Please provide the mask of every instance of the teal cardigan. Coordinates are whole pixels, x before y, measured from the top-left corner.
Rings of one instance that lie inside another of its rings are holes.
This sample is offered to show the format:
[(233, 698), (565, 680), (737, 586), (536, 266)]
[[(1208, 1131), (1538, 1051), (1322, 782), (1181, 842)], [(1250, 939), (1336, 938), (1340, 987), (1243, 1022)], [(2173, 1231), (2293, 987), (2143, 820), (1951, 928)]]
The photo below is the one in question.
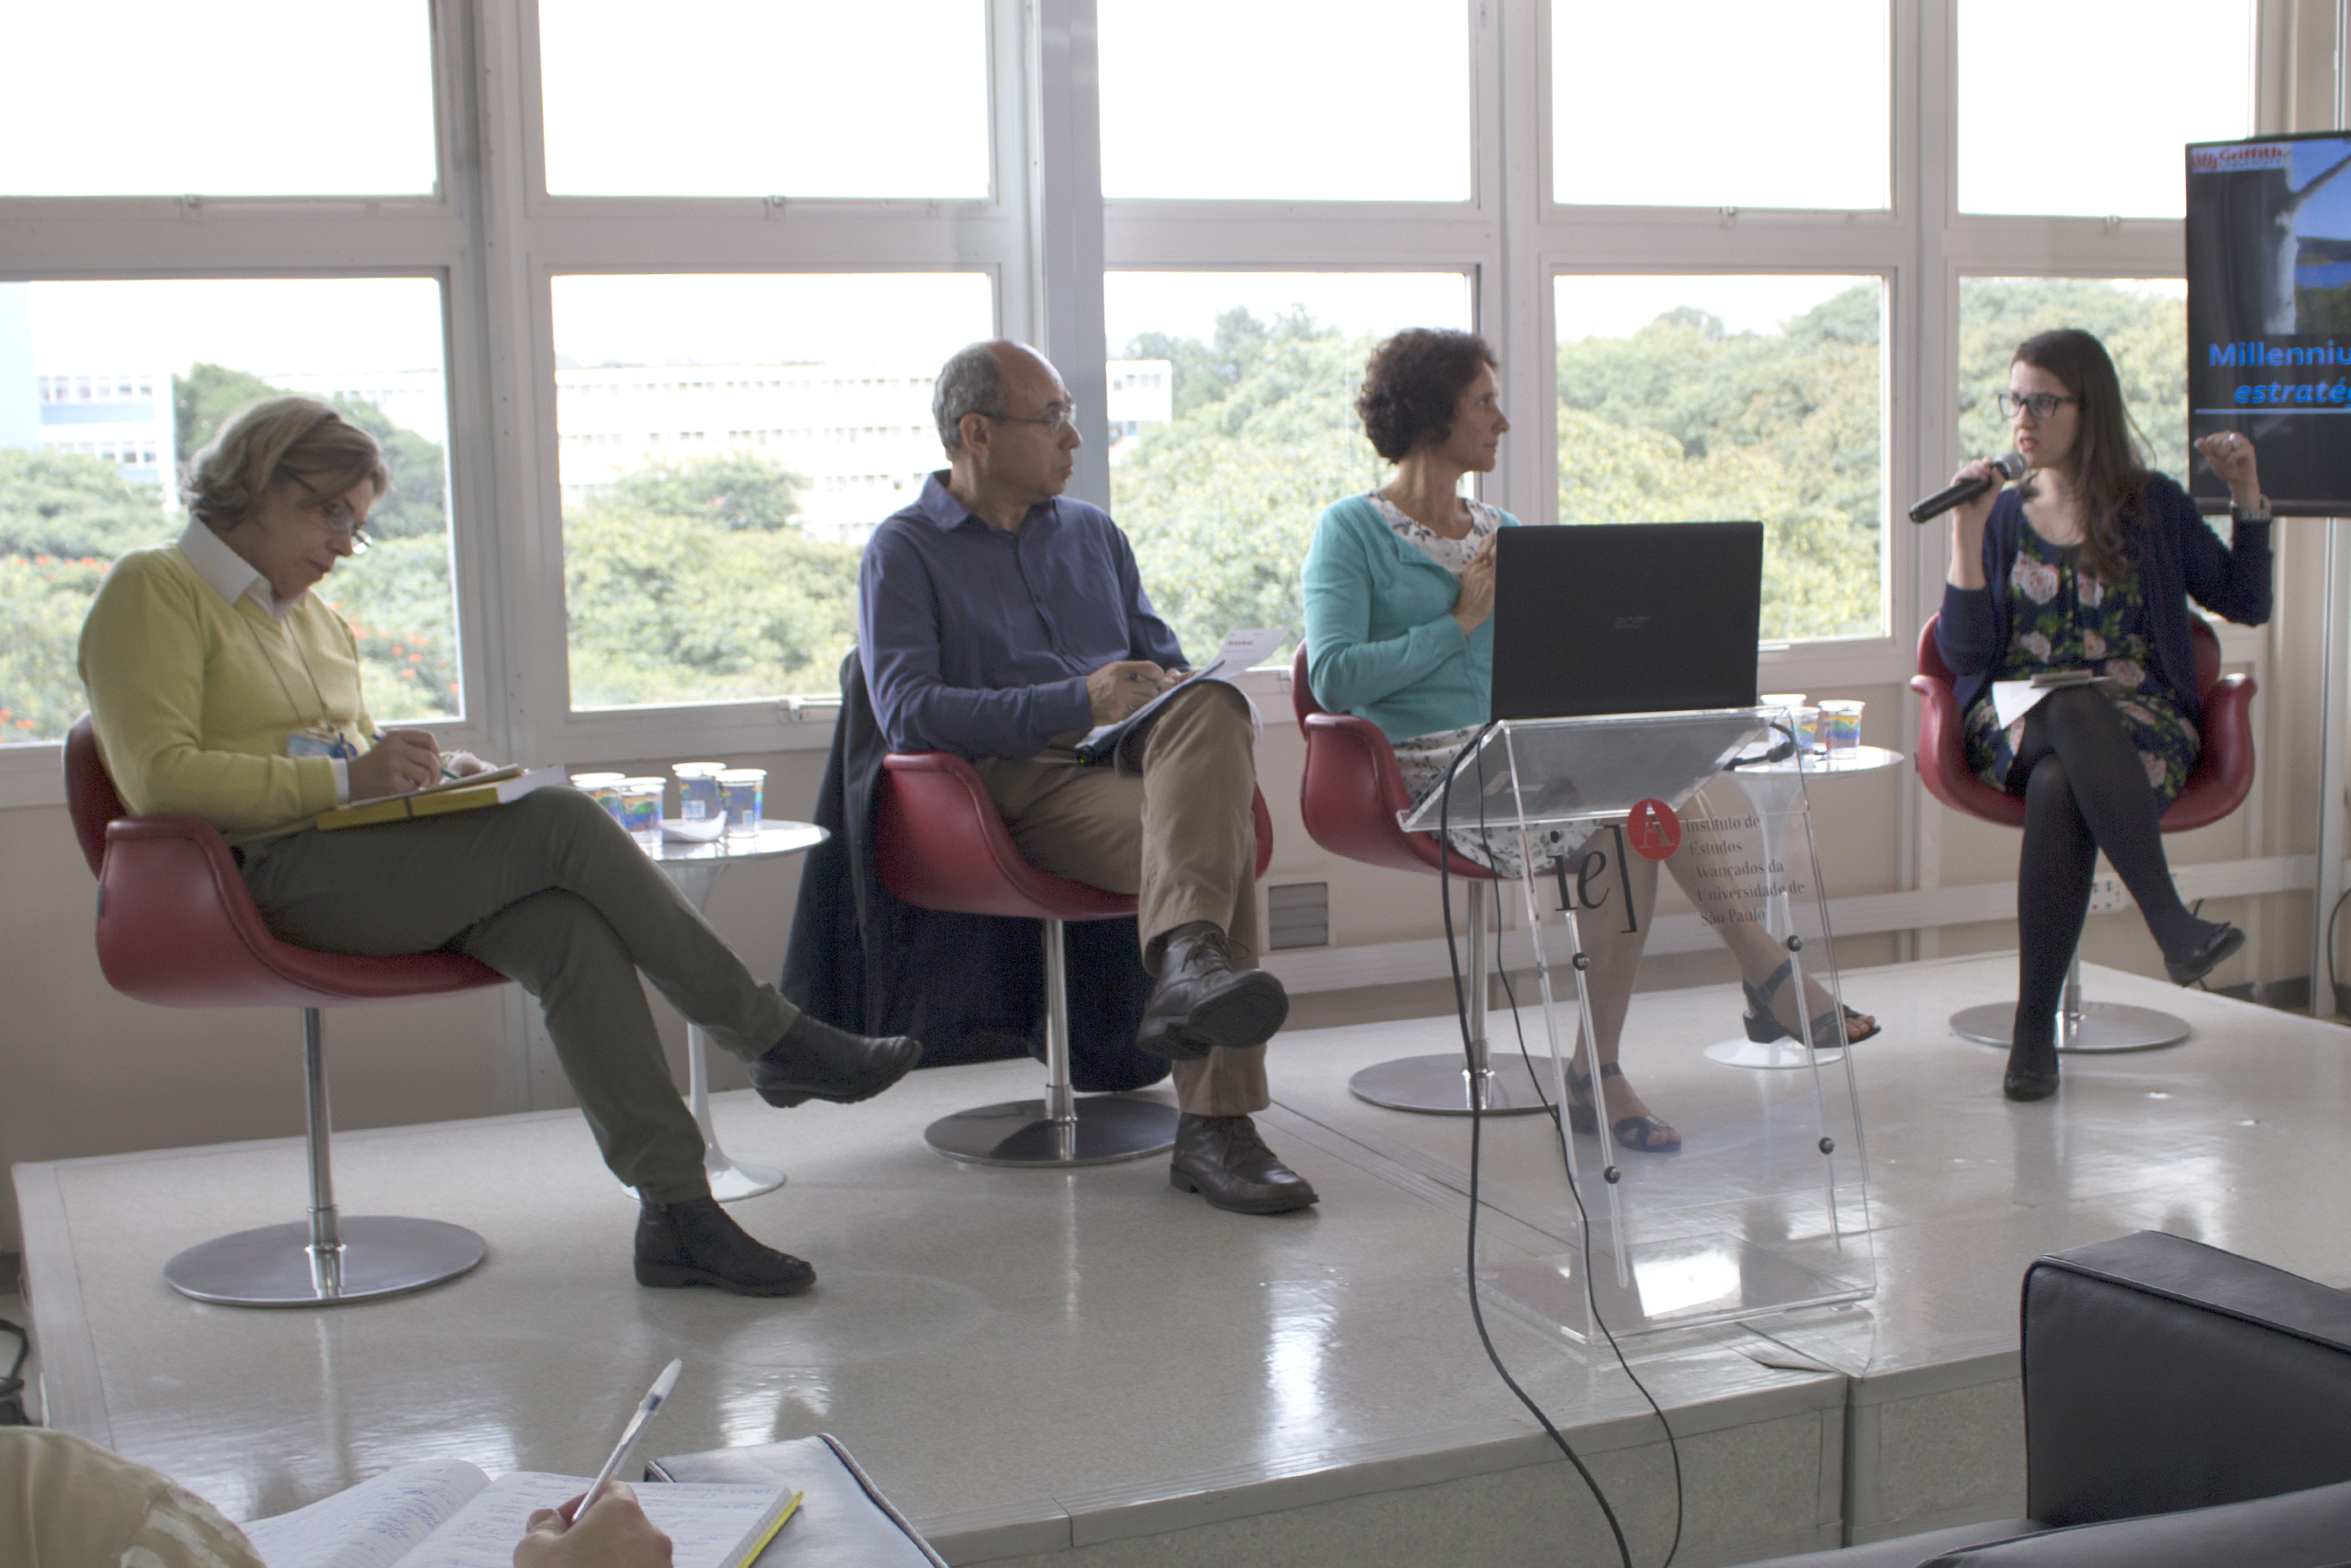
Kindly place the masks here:
[[(1485, 721), (1490, 712), (1492, 619), (1466, 635), (1451, 615), (1459, 586), (1453, 574), (1391, 530), (1370, 500), (1359, 495), (1336, 502), (1321, 514), (1302, 572), (1309, 678), (1314, 697), (1326, 710), (1355, 714), (1375, 722), (1393, 742)], [(1517, 526), (1517, 519), (1503, 513), (1502, 526)]]

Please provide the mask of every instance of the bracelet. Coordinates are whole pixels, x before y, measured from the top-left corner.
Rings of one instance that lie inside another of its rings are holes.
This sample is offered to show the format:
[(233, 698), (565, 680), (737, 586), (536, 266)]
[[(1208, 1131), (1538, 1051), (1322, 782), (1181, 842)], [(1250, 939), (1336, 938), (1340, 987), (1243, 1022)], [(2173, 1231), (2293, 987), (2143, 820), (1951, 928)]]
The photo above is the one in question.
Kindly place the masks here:
[(2270, 500), (2264, 494), (2258, 498), (2257, 509), (2250, 510), (2238, 507), (2232, 500), (2231, 514), (2233, 521), (2267, 523), (2274, 521)]

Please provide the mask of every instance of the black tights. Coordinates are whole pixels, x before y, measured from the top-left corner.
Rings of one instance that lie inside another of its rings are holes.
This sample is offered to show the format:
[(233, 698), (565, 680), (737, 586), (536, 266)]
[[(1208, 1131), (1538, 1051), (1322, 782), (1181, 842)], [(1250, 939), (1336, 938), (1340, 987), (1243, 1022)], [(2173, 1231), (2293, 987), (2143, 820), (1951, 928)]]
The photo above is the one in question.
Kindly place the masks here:
[(2131, 894), (2167, 959), (2182, 958), (2201, 940), (2205, 926), (2179, 902), (2161, 845), (2159, 821), (2162, 809), (2122, 718), (2107, 699), (2090, 688), (2053, 691), (2029, 713), (2010, 780), (2022, 776), (2026, 812), (2018, 887), (2020, 966), (2017, 1034), (2052, 1029), (2065, 977), (2084, 928), (2096, 857), (2102, 848)]

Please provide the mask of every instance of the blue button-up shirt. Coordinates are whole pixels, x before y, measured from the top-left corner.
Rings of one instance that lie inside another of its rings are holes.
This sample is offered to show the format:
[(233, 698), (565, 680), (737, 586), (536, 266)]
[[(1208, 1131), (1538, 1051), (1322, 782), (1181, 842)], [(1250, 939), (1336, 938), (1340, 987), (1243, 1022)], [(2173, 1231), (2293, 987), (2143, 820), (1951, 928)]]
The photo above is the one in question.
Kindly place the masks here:
[(1130, 543), (1105, 512), (1085, 502), (1062, 498), (1032, 506), (1017, 533), (1007, 533), (972, 515), (947, 489), (945, 470), (931, 474), (919, 499), (882, 524), (865, 548), (860, 573), (860, 644), (872, 706), (893, 751), (944, 750), (969, 757), (1028, 758), (1045, 750), (1051, 738), (1093, 726), (1084, 677), (1103, 664), (1144, 658), (1173, 669), (1185, 664), (1179, 643), (1144, 595)]

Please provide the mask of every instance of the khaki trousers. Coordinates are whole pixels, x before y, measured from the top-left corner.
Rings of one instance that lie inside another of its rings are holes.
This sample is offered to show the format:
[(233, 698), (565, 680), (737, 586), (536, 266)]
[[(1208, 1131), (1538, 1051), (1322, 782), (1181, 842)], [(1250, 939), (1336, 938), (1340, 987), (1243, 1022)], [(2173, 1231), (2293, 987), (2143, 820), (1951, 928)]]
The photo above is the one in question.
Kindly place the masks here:
[(355, 830), (302, 832), (244, 846), (246, 880), (270, 930), (282, 939), (324, 951), (384, 956), (446, 948), (466, 954), (521, 985), (541, 1003), (549, 1034), (608, 1165), (622, 1182), (665, 1204), (708, 1194), (703, 1140), (671, 1077), (639, 975), (729, 1053), (750, 1062), (774, 1045), (799, 1016), (773, 986), (756, 981), (665, 875), (592, 797), (567, 788), (548, 788), (500, 807)]
[[(1152, 720), (1142, 741), (1140, 775), (1124, 775), (1057, 754), (1023, 760), (982, 758), (975, 764), (1024, 857), (1044, 870), (1113, 892), (1136, 895), (1143, 963), (1156, 975), (1168, 933), (1194, 921), (1211, 922), (1230, 938), (1242, 961), (1253, 961), (1256, 946), (1253, 723), (1241, 694), (1222, 682), (1204, 682), (1171, 700)], [(1248, 1115), (1269, 1105), (1264, 1047), (1213, 1049), (1206, 1059), (1173, 1064), (1180, 1109), (1195, 1115)]]

